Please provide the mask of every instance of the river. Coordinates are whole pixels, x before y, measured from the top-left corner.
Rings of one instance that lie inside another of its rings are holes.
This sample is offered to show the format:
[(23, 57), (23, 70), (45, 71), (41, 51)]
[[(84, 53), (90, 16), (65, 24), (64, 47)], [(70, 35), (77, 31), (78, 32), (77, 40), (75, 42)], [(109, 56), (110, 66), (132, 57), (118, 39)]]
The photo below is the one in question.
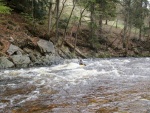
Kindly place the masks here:
[(87, 66), (80, 66), (77, 59), (70, 60), (66, 60), (62, 63), (57, 65), (53, 65), (49, 67), (40, 67), (25, 69), (20, 69), (0, 70), (0, 113), (150, 113), (150, 58), (114, 58), (110, 59), (84, 59), (83, 61)]

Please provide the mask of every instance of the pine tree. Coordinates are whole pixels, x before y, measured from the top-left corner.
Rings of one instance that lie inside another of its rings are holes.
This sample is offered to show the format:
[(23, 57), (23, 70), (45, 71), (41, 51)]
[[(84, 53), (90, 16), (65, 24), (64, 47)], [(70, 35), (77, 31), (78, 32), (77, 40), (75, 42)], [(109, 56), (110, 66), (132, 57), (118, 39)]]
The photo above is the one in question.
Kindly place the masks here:
[(136, 1), (138, 0), (133, 0), (131, 10), (133, 11), (131, 12), (132, 14), (130, 18), (130, 22), (131, 20), (130, 24), (133, 24), (131, 25), (139, 29), (139, 38), (140, 40), (142, 36), (142, 32), (144, 28), (144, 21), (145, 19), (148, 15), (149, 11), (148, 10), (148, 6), (147, 8), (148, 4), (148, 0), (142, 0)]

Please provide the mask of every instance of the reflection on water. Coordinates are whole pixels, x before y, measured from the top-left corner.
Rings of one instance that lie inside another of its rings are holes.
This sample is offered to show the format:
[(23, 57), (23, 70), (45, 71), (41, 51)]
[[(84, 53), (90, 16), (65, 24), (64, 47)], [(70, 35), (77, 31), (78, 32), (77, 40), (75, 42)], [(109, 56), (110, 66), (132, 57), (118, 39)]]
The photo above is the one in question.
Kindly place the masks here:
[(13, 70), (0, 70), (0, 113), (150, 113), (150, 58), (132, 58), (120, 59), (115, 59), (87, 59), (83, 61), (88, 65), (86, 66), (82, 66), (78, 65), (78, 60), (66, 60), (63, 64), (55, 65), (51, 67), (45, 67), (25, 69)]

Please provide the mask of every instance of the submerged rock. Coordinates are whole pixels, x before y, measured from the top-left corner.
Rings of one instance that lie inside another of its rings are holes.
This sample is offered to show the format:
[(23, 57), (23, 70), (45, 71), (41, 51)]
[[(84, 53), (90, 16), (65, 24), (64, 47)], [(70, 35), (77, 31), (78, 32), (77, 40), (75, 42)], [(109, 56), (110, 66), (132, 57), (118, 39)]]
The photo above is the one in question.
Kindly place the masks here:
[(5, 57), (0, 57), (0, 68), (9, 68), (14, 67), (14, 64)]

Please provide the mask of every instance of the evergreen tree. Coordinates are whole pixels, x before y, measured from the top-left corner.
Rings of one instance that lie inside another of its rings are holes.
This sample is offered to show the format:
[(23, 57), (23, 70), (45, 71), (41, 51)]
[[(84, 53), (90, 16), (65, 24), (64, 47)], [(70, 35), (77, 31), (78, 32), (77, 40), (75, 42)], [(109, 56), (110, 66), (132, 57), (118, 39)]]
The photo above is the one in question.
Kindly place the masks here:
[(148, 0), (140, 0), (136, 1), (138, 0), (133, 0), (132, 3), (132, 7), (131, 8), (132, 14), (130, 16), (130, 24), (133, 24), (131, 25), (139, 29), (139, 36), (140, 40), (142, 36), (142, 32), (144, 28), (144, 21), (145, 19), (148, 15), (149, 11), (147, 5), (148, 7)]
[(35, 17), (34, 18), (38, 19), (42, 19), (46, 16), (47, 12), (46, 7), (47, 4), (45, 4), (45, 1), (48, 3), (48, 0), (12, 0), (10, 2), (10, 6), (18, 12), (22, 12), (28, 14), (30, 17), (31, 15)]

